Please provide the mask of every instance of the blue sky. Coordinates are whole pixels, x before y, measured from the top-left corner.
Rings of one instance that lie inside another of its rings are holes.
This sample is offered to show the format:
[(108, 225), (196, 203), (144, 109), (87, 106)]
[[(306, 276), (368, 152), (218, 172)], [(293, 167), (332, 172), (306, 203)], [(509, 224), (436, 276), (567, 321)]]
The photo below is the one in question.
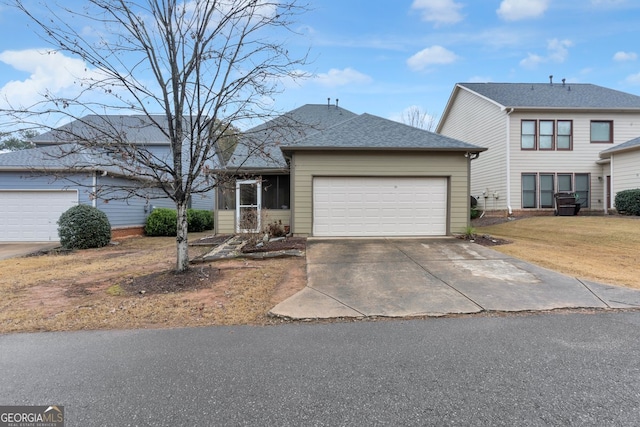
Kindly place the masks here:
[[(398, 120), (406, 108), (416, 106), (439, 118), (456, 82), (548, 82), (551, 74), (558, 83), (564, 78), (571, 83), (592, 83), (640, 95), (640, 0), (310, 0), (312, 10), (301, 17), (295, 28), (303, 35), (291, 41), (291, 50), (310, 48), (310, 63), (306, 69), (315, 76), (299, 85), (291, 86), (275, 100), (277, 109), (287, 110), (309, 103), (326, 103), (327, 98), (339, 98), (341, 106), (357, 113), (367, 113)], [(61, 55), (33, 55), (35, 49), (46, 47), (45, 43), (31, 32), (27, 19), (15, 11), (0, 5), (0, 93), (26, 98), (45, 88), (62, 92), (71, 89), (72, 82), (64, 68), (79, 66), (74, 61)]]

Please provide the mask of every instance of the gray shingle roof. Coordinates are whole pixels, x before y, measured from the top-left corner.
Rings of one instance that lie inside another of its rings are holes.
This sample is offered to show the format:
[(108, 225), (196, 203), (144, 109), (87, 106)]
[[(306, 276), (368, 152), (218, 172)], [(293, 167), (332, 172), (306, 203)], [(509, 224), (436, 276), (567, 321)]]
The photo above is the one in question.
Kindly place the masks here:
[(624, 143), (614, 146), (606, 150), (600, 151), (600, 158), (608, 158), (614, 153), (619, 152), (630, 151), (640, 149), (640, 136)]
[(246, 169), (259, 169), (286, 168), (287, 164), (280, 149), (281, 145), (288, 145), (304, 137), (329, 128), (356, 116), (355, 113), (333, 105), (307, 104), (282, 115), (265, 123), (245, 131), (227, 165), (227, 169), (241, 168)]
[(314, 134), (297, 141), (293, 144), (281, 146), (283, 151), (292, 151), (306, 149), (330, 149), (405, 150), (452, 151), (483, 151), (487, 149), (438, 134), (365, 113), (320, 132)]
[(31, 139), (35, 143), (39, 145), (50, 144), (58, 144), (62, 142), (72, 142), (77, 136), (89, 140), (101, 141), (103, 139), (111, 138), (115, 135), (119, 135), (124, 142), (153, 145), (158, 144), (169, 145), (169, 140), (167, 136), (162, 130), (168, 128), (167, 116), (159, 115), (148, 116), (144, 115), (89, 115), (64, 125), (56, 129), (46, 132)]
[(0, 154), (0, 170), (27, 170), (31, 169), (44, 170), (64, 170), (86, 168), (91, 166), (95, 162), (91, 155), (86, 150), (71, 144), (63, 144), (59, 145), (39, 147), (30, 149), (21, 150)]
[(512, 108), (558, 108), (581, 109), (640, 109), (640, 96), (638, 96), (591, 84), (534, 83), (459, 83), (458, 85), (468, 89), (492, 100), (505, 107)]

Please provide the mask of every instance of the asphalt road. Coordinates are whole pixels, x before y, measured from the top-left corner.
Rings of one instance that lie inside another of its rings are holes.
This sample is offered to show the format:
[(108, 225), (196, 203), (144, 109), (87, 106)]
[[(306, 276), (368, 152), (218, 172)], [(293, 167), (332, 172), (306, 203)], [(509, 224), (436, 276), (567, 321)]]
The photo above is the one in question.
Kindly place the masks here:
[(290, 324), (268, 327), (216, 327), (191, 329), (22, 334), (0, 336), (0, 405), (65, 405), (66, 426), (206, 426), (229, 425), (327, 426), (342, 425), (605, 425), (628, 426), (640, 424), (640, 312), (542, 314), (499, 317), (475, 317), (312, 324)]

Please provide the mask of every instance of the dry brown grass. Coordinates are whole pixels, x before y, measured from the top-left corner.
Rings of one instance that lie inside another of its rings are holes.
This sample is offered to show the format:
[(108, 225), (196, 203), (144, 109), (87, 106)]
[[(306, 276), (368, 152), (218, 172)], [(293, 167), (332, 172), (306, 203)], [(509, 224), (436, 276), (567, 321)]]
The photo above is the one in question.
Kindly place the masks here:
[[(193, 265), (189, 278), (199, 282), (196, 289), (182, 292), (157, 293), (113, 292), (136, 278), (173, 269), (175, 262), (175, 238), (138, 238), (123, 239), (119, 245), (70, 253), (0, 260), (0, 333), (13, 332), (160, 327), (243, 324), (261, 324), (269, 322), (266, 314), (275, 304), (291, 295), (306, 284), (305, 263), (304, 258), (251, 261), (240, 259), (215, 263)], [(191, 247), (191, 256), (200, 255), (210, 248)], [(189, 236), (193, 241), (198, 235)]]
[(573, 216), (569, 217), (532, 217), (490, 226), (475, 228), (479, 234), (488, 234), (513, 241), (510, 245), (492, 247), (498, 251), (568, 275), (597, 282), (620, 285), (640, 289), (639, 267), (640, 263), (640, 220), (636, 217), (606, 216)]

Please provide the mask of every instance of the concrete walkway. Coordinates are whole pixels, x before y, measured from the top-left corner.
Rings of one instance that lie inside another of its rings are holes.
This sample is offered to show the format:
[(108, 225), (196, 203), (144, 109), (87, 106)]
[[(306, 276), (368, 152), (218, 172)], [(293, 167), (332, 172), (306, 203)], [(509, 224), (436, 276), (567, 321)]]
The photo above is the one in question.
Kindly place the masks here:
[(451, 238), (447, 239), (371, 239), (309, 240), (307, 247), (307, 286), (303, 290), (279, 304), (270, 311), (272, 315), (296, 319), (385, 316), (389, 317), (428, 316), (496, 311), (508, 312), (546, 310), (566, 308), (640, 308), (640, 291), (626, 288), (590, 282), (544, 269), (476, 244)]
[(0, 260), (8, 259), (18, 257), (29, 255), (41, 251), (45, 251), (60, 247), (60, 242), (44, 242), (40, 243), (36, 242), (34, 243), (4, 243), (0, 244)]

